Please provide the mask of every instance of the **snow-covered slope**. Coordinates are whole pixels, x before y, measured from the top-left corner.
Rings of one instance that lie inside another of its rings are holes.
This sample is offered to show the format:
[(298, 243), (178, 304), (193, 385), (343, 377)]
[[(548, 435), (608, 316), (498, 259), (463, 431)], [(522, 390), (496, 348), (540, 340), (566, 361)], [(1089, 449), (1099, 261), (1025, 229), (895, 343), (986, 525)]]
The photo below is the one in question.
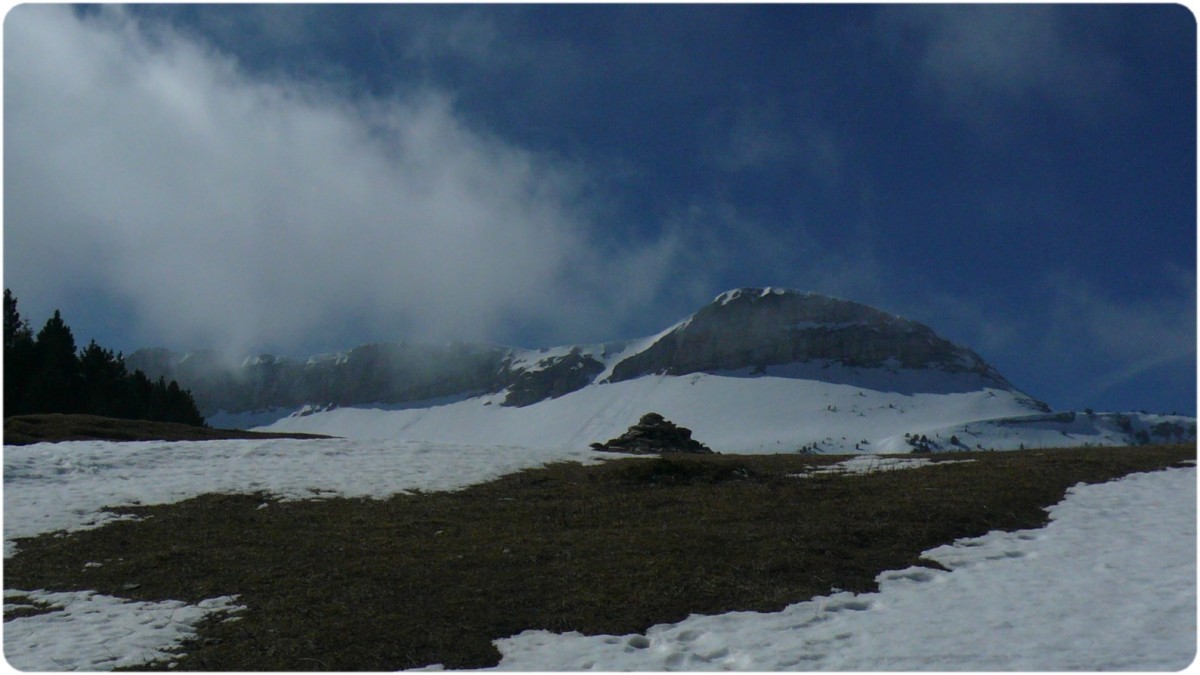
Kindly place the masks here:
[(884, 439), (878, 444), (882, 452), (905, 452), (918, 448), (935, 452), (982, 448), (1002, 450), (1012, 450), (1045, 447), (1118, 446), (1151, 443), (1196, 442), (1196, 419), (1184, 416), (1141, 413), (1091, 413), (1060, 412), (1026, 415), (934, 427)]
[(1131, 414), (1128, 432), (1120, 426), (1117, 415), (1051, 415), (1035, 412), (1027, 396), (989, 386), (981, 379), (976, 390), (965, 387), (969, 380), (926, 371), (851, 370), (843, 366), (828, 366), (823, 374), (835, 382), (766, 373), (751, 377), (737, 373), (648, 376), (622, 382), (592, 385), (564, 396), (521, 408), (498, 405), (502, 395), (481, 396), (429, 407), (383, 408), (347, 407), (315, 412), (301, 411), (260, 429), (322, 433), (350, 438), (424, 441), (465, 445), (501, 445), (534, 448), (583, 448), (619, 435), (650, 410), (694, 431), (694, 437), (722, 453), (794, 452), (799, 451), (889, 453), (911, 452), (921, 444), (930, 450), (1005, 449), (1086, 445), (1126, 445), (1136, 443), (1139, 430), (1161, 430), (1148, 438), (1159, 442), (1195, 439), (1194, 419)]
[[(460, 343), (437, 346), (398, 343), (360, 347), (343, 354), (293, 361), (271, 357), (249, 358), (236, 372), (188, 371), (212, 360), (146, 352), (142, 360), (168, 369), (167, 378), (190, 374), (214, 409), (205, 411), (212, 426), (323, 433), (352, 438), (548, 448), (584, 448), (617, 436), (651, 410), (693, 430), (698, 440), (721, 452), (896, 452), (1102, 444), (1195, 438), (1194, 420), (1134, 416), (1119, 424), (1116, 416), (1045, 417), (1050, 408), (1019, 390), (973, 351), (943, 339), (927, 326), (859, 303), (780, 288), (742, 288), (722, 293), (706, 306), (653, 336), (626, 341), (535, 350)], [(1165, 421), (1178, 426), (1182, 433), (1152, 439), (1146, 435)]]
[[(871, 451), (884, 439), (907, 431), (1031, 413), (1029, 400), (1014, 392), (988, 387), (982, 379), (974, 389), (967, 386), (967, 380), (929, 371), (875, 370), (857, 373), (844, 366), (811, 366), (810, 378), (799, 377), (799, 367), (752, 376), (741, 373), (697, 373), (681, 376), (646, 376), (621, 382), (594, 384), (564, 396), (521, 408), (499, 406), (500, 395), (476, 397), (443, 405), (395, 410), (352, 407), (284, 418), (264, 429), (326, 433), (345, 437), (422, 440), (459, 444), (497, 444), (542, 448), (579, 448), (617, 436), (650, 410), (693, 430), (695, 437), (721, 452), (791, 452), (807, 448), (827, 452)], [(821, 373), (830, 380), (815, 379)]]

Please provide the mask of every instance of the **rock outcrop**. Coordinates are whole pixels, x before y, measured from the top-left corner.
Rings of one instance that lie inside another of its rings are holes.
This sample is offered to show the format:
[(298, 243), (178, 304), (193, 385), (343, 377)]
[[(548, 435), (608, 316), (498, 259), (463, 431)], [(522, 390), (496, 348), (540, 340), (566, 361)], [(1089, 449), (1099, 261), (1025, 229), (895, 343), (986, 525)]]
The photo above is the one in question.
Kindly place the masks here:
[(636, 454), (678, 453), (703, 454), (714, 454), (713, 450), (693, 439), (691, 430), (674, 424), (657, 413), (651, 412), (644, 415), (622, 435), (603, 443), (592, 443), (592, 450)]
[(551, 357), (539, 361), (535, 368), (513, 370), (514, 375), (503, 405), (521, 407), (570, 393), (590, 384), (599, 373), (604, 370), (604, 365), (593, 357), (582, 354), (580, 348), (576, 347), (563, 356)]
[(764, 368), (775, 365), (809, 361), (823, 361), (855, 367), (879, 367), (890, 364), (905, 368), (936, 368), (950, 372), (973, 372), (994, 380), (999, 388), (1012, 386), (974, 352), (941, 338), (925, 325), (858, 303), (819, 295), (772, 288), (728, 290), (648, 348), (614, 366), (610, 381), (616, 382), (652, 374), (681, 375), (692, 373)]

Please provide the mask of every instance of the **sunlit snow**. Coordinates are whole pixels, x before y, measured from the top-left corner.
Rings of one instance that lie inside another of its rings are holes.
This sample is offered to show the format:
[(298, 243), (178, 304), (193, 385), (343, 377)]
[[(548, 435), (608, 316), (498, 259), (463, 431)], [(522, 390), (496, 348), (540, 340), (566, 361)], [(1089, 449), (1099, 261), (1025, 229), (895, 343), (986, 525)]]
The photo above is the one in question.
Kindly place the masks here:
[(983, 376), (924, 369), (855, 368), (812, 362), (768, 367), (756, 375), (748, 370), (668, 376), (648, 376), (616, 383), (593, 384), (566, 395), (523, 407), (504, 406), (505, 393), (399, 405), (273, 411), (222, 417), (222, 424), (271, 431), (308, 432), (360, 439), (400, 439), (452, 445), (506, 445), (547, 450), (581, 448), (619, 436), (647, 412), (656, 412), (694, 432), (694, 438), (719, 452), (759, 454), (806, 450), (825, 453), (907, 453), (914, 450), (907, 437), (924, 435), (936, 450), (1012, 449), (1045, 447), (1123, 445), (1135, 443), (1132, 432), (1153, 430), (1159, 424), (1175, 424), (1188, 431), (1185, 438), (1153, 437), (1159, 442), (1195, 439), (1195, 418), (1134, 413), (1125, 414), (1041, 413), (1020, 393), (992, 387)]
[[(245, 609), (228, 596), (209, 599), (193, 605), (178, 601), (152, 602), (129, 601), (88, 591), (55, 593), (5, 590), (6, 611), (21, 604), (18, 599), (25, 598), (55, 607), (55, 612), (17, 619), (4, 623), (4, 653), (9, 665), (24, 671), (110, 670), (114, 668), (135, 666), (172, 656), (167, 649), (195, 635), (195, 627), (199, 620), (216, 611), (235, 615), (226, 620), (236, 620), (236, 612)], [(10, 598), (17, 602), (10, 606)]]
[(804, 473), (794, 474), (795, 477), (806, 477), (816, 475), (839, 474), (862, 474), (928, 467), (933, 464), (937, 466), (971, 462), (976, 460), (940, 460), (936, 462), (928, 457), (904, 457), (869, 455), (860, 455), (828, 466), (820, 467)]
[[(801, 379), (794, 370), (768, 368), (764, 376), (751, 377), (739, 372), (643, 377), (628, 381), (592, 385), (558, 398), (523, 407), (503, 406), (504, 394), (493, 394), (425, 407), (410, 407), (400, 410), (368, 406), (338, 408), (309, 415), (284, 417), (260, 430), (322, 433), (351, 438), (404, 439), (467, 445), (499, 444), (544, 448), (584, 448), (620, 435), (644, 414), (652, 411), (694, 431), (694, 437), (717, 451), (729, 453), (793, 452), (807, 445), (828, 452), (884, 452), (882, 443), (905, 433), (986, 419), (1030, 414), (1027, 399), (1013, 392), (985, 387), (981, 377), (977, 388), (966, 389), (963, 376), (951, 377), (935, 371), (890, 371), (804, 364), (826, 380)], [(907, 453), (909, 446), (886, 450)]]

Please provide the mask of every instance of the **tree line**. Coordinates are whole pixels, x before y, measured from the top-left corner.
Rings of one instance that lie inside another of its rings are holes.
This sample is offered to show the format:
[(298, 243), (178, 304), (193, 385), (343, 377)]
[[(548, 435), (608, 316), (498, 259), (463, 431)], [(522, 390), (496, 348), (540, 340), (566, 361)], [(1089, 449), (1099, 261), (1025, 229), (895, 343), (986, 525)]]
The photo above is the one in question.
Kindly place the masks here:
[(176, 381), (166, 382), (161, 376), (154, 382), (140, 370), (127, 372), (122, 354), (101, 347), (93, 339), (83, 350), (77, 350), (73, 334), (57, 310), (36, 335), (17, 310), (17, 301), (8, 288), (4, 290), (4, 416), (8, 417), (16, 415), (50, 413), (79, 413), (119, 418), (175, 422), (201, 426), (205, 423), (189, 390), (181, 389)]

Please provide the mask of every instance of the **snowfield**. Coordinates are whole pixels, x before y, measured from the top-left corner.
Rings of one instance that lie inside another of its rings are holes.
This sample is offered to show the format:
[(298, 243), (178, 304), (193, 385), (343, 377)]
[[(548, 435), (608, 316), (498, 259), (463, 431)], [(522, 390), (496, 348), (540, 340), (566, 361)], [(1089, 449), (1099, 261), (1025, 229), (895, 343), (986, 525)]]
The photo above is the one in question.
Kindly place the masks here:
[(1022, 393), (998, 388), (983, 376), (926, 369), (852, 368), (834, 364), (811, 362), (768, 367), (761, 373), (745, 371), (645, 377), (614, 383), (593, 384), (566, 395), (523, 407), (502, 406), (506, 393), (389, 406), (261, 411), (213, 417), (213, 425), (264, 431), (317, 433), (357, 439), (397, 439), (456, 445), (504, 445), (547, 450), (581, 448), (617, 437), (647, 412), (656, 412), (694, 432), (694, 438), (719, 452), (757, 454), (807, 450), (824, 453), (907, 453), (913, 449), (905, 435), (927, 436), (931, 449), (948, 451), (1135, 444), (1134, 432), (1152, 432), (1158, 424), (1174, 424), (1187, 433), (1182, 437), (1151, 437), (1158, 442), (1195, 440), (1195, 418), (1145, 414), (1044, 413)]
[[(1134, 475), (1108, 484), (1076, 487), (1053, 511), (1047, 528), (958, 541), (926, 553), (952, 571), (920, 567), (882, 573), (878, 594), (836, 592), (771, 613), (738, 612), (716, 616), (694, 616), (677, 624), (655, 626), (644, 635), (587, 636), (530, 631), (496, 642), (504, 657), (498, 668), (519, 670), (808, 669), (909, 670), (1083, 669), (1176, 670), (1188, 665), (1196, 651), (1196, 470), (1189, 468)], [(99, 511), (104, 505), (168, 503), (209, 492), (269, 492), (293, 499), (324, 495), (384, 497), (407, 489), (451, 490), (517, 470), (560, 460), (599, 462), (608, 458), (588, 451), (404, 442), (336, 440), (143, 443), (78, 442), (5, 447), (5, 556), (16, 552), (11, 538), (96, 526), (112, 516)], [(60, 609), (47, 614), (15, 619), (4, 624), (5, 654), (11, 664), (25, 670), (101, 670), (150, 661), (192, 633), (199, 618), (217, 611), (237, 618), (237, 598), (213, 598), (200, 603), (137, 603), (91, 593), (49, 593), (36, 589), (6, 589), (6, 603), (45, 602)], [(869, 468), (923, 470), (919, 462), (881, 462), (879, 458), (860, 458), (844, 463), (848, 473)]]

